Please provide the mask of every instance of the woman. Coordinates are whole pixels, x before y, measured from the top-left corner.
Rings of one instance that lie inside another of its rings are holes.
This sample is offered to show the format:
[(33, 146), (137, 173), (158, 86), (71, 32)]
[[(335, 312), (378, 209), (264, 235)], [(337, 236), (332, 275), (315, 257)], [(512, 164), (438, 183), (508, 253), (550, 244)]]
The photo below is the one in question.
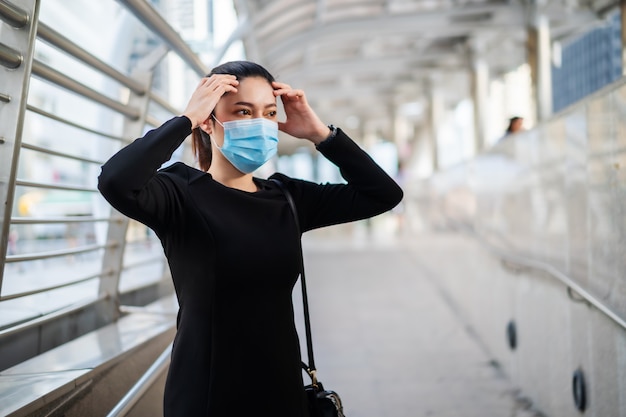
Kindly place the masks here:
[[(292, 136), (310, 140), (322, 154), (340, 168), (347, 184), (317, 184), (274, 174), (291, 192), (296, 203), (302, 231), (370, 217), (391, 209), (402, 199), (402, 192), (395, 182), (364, 152), (340, 130), (324, 125), (308, 104), (303, 92), (276, 81), (262, 66), (246, 61), (236, 61), (219, 66), (200, 82), (183, 114), (170, 120), (118, 152), (103, 166), (99, 181), (99, 190), (116, 209), (152, 228), (161, 240), (170, 268), (179, 303), (177, 329), (165, 391), (164, 416), (253, 416), (292, 417), (307, 416), (300, 361), (300, 349), (295, 328), (291, 295), (299, 270), (298, 238), (292, 213), (285, 197), (274, 182), (254, 177), (251, 173), (275, 154), (278, 129)], [(200, 170), (178, 163), (159, 170), (191, 132)], [(277, 122), (277, 96), (283, 101), (286, 121)]]

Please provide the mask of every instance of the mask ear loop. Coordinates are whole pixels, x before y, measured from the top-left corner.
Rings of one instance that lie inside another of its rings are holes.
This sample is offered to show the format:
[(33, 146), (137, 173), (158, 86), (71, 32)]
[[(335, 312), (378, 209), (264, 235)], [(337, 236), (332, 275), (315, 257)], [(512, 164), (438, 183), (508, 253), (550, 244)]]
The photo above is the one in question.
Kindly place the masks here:
[[(217, 119), (213, 113), (212, 112), (211, 116), (224, 130), (225, 133), (224, 125)], [(217, 143), (217, 141), (213, 141), (215, 142), (215, 145), (221, 152), (222, 148)]]
[(213, 115), (215, 114), (211, 114), (211, 116), (223, 129), (224, 127), (224, 125)]
[[(199, 128), (200, 134), (202, 141), (205, 146), (210, 147), (211, 145), (211, 138), (209, 134), (203, 130)], [(223, 127), (222, 123), (221, 123), (217, 120), (213, 114), (211, 114), (211, 117), (219, 124)]]

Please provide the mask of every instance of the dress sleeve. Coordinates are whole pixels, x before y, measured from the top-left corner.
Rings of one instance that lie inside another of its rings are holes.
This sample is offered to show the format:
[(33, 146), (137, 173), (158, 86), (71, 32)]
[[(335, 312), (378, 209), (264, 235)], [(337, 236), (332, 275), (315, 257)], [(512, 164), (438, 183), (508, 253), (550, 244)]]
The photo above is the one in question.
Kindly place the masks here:
[(293, 195), (298, 208), (302, 231), (310, 230), (321, 227), (369, 218), (387, 211), (399, 204), (403, 197), (403, 191), (395, 181), (362, 149), (344, 133), (338, 129), (337, 136), (318, 145), (318, 149), (325, 157), (339, 168), (342, 176), (348, 184), (320, 184), (281, 177)]
[(145, 136), (136, 140), (113, 155), (102, 167), (98, 180), (98, 189), (105, 198), (111, 205), (122, 213), (143, 223), (150, 227), (158, 234), (164, 232), (168, 223), (180, 212), (181, 202), (180, 189), (169, 176), (157, 173), (158, 169), (171, 158), (172, 154), (181, 144), (191, 132), (191, 123), (188, 118), (181, 116), (172, 119), (157, 128), (147, 132)]

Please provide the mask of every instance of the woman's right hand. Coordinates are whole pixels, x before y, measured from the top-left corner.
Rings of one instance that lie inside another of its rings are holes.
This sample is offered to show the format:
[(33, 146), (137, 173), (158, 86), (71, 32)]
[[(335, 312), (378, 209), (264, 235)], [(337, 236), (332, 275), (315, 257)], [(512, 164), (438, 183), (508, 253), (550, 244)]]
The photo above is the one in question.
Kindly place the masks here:
[(192, 129), (197, 127), (209, 119), (213, 110), (223, 94), (230, 92), (238, 92), (236, 87), (239, 83), (234, 75), (224, 74), (215, 74), (208, 77), (202, 78), (195, 91), (193, 92), (185, 110), (182, 115), (186, 116), (192, 122)]

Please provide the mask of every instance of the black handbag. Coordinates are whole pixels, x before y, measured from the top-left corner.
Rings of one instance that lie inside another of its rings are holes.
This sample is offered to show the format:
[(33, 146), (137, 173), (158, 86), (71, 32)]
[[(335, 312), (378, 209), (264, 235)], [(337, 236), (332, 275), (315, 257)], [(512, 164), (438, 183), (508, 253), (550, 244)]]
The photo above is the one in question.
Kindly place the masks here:
[(304, 263), (301, 240), (301, 231), (296, 207), (292, 196), (283, 183), (276, 179), (272, 179), (278, 186), (285, 196), (290, 206), (295, 222), (298, 238), (300, 253), (300, 277), (302, 289), (302, 294), (307, 351), (308, 359), (309, 363), (302, 362), (302, 367), (311, 379), (311, 384), (305, 386), (304, 388), (308, 402), (308, 406), (310, 417), (345, 417), (341, 400), (338, 394), (331, 390), (325, 390), (321, 382), (317, 380), (316, 369), (314, 360), (312, 338), (305, 278)]

